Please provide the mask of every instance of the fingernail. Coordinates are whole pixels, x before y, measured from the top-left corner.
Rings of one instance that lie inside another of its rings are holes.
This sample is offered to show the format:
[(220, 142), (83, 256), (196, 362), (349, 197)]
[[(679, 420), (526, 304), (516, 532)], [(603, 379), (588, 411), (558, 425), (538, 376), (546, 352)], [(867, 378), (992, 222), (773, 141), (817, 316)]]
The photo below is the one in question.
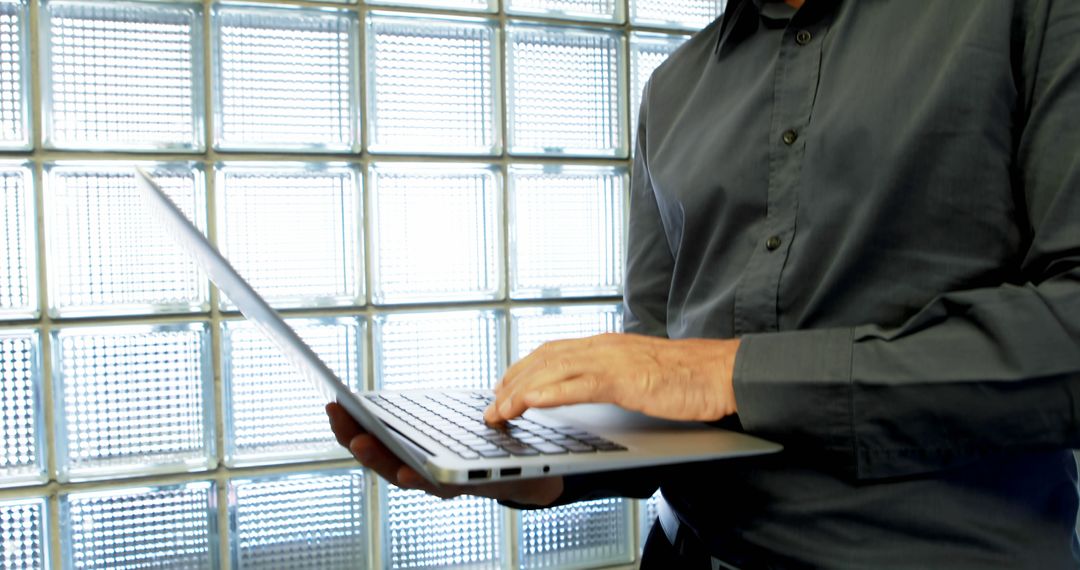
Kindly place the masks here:
[(511, 400), (507, 399), (500, 407), (498, 412), (504, 417), (509, 417), (511, 412), (512, 408)]

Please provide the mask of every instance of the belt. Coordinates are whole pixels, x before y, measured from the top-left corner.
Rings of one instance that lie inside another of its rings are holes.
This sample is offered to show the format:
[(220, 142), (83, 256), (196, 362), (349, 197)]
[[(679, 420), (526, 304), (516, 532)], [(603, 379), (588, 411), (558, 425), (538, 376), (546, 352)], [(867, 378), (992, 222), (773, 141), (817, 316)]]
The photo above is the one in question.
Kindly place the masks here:
[(676, 552), (680, 555), (709, 561), (711, 570), (739, 570), (739, 568), (731, 565), (716, 557), (709, 554), (703, 543), (678, 517), (661, 493), (657, 498), (658, 519), (666, 537)]

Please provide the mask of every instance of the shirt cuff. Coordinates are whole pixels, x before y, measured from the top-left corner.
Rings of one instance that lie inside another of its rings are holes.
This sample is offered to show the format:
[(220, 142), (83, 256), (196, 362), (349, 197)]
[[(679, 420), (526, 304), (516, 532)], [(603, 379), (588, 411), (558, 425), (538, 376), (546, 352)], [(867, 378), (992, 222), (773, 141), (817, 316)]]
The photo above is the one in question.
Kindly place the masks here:
[(844, 454), (854, 466), (855, 441), (853, 423), (851, 368), (853, 329), (823, 329), (746, 335), (742, 337), (735, 361), (733, 381), (737, 407), (742, 425), (747, 432), (777, 441), (791, 447), (810, 446)]

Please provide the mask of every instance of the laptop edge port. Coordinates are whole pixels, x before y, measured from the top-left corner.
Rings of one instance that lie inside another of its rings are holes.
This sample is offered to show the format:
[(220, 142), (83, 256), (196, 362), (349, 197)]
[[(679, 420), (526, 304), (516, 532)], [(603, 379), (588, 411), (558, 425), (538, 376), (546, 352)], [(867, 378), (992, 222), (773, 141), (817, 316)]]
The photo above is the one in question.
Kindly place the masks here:
[(486, 479), (490, 477), (490, 470), (484, 470), (481, 469), (477, 470), (468, 470), (468, 479), (471, 480)]
[(504, 468), (500, 469), (499, 473), (500, 477), (505, 477), (520, 476), (522, 471), (520, 467), (516, 467), (514, 468)]

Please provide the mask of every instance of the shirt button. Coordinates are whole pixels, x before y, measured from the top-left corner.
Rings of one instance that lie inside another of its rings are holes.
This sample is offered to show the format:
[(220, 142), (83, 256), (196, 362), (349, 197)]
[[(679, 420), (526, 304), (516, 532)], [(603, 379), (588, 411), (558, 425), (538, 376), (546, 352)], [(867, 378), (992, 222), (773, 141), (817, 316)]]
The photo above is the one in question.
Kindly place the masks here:
[(781, 237), (775, 235), (768, 238), (765, 243), (766, 249), (769, 251), (774, 251), (780, 247), (782, 243)]
[(788, 130), (782, 134), (782, 139), (785, 144), (790, 146), (796, 142), (798, 138), (798, 133), (794, 130)]
[(801, 46), (807, 45), (812, 39), (812, 35), (809, 31), (805, 30), (801, 30), (797, 32), (795, 37), (796, 43)]

